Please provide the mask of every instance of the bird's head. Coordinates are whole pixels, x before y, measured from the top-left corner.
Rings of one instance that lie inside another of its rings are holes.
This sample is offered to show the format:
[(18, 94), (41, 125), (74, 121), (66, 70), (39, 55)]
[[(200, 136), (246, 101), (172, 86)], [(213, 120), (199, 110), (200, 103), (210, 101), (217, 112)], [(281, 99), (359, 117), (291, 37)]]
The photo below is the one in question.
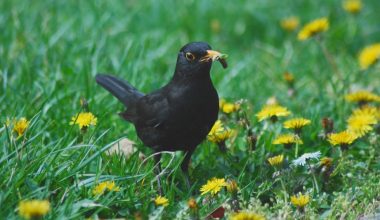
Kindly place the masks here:
[(207, 43), (203, 42), (193, 42), (187, 44), (181, 48), (178, 55), (176, 67), (176, 74), (187, 77), (209, 75), (211, 67), (213, 61), (218, 61), (222, 64), (223, 68), (227, 68), (227, 63), (226, 61), (227, 55), (221, 53), (213, 50), (211, 48)]

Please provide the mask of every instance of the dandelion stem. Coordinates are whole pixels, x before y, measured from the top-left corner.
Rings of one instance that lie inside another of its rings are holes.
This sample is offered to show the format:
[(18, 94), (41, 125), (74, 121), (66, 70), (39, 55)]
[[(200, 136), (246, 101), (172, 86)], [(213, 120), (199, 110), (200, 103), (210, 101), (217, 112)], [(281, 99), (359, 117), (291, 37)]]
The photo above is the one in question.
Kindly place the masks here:
[(317, 194), (319, 194), (319, 188), (317, 180), (315, 175), (313, 171), (312, 174), (313, 180)]
[[(284, 196), (284, 200), (286, 204), (288, 203), (287, 200), (287, 194), (288, 196), (285, 185), (281, 176), (279, 178), (283, 192)], [(276, 170), (275, 168), (276, 172), (278, 171), (276, 167)]]
[(286, 205), (288, 203), (287, 200), (287, 194), (284, 182), (283, 181), (281, 177), (280, 180), (283, 190), (284, 198)]
[(345, 151), (341, 151), (341, 157), (338, 164), (336, 168), (331, 175), (331, 177), (335, 176), (339, 173), (342, 168), (343, 167), (344, 167), (346, 155)]
[(298, 156), (298, 151), (299, 145), (300, 144), (296, 143), (295, 150), (295, 158), (299, 157)]

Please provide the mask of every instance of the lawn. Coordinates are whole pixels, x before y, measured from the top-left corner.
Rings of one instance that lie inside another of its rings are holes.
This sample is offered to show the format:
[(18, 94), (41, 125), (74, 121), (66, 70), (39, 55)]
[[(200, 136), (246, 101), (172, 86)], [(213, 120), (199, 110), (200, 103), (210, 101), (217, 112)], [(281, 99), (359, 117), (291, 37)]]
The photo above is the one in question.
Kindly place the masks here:
[[(152, 1), (104, 1), (2, 0), (0, 4), (0, 128), (0, 219), (19, 219), (31, 217), (50, 219), (110, 219), (115, 218), (138, 219), (201, 219), (217, 217), (236, 219), (241, 215), (251, 213), (250, 219), (355, 219), (365, 216), (379, 219), (380, 207), (380, 66), (376, 61), (380, 59), (380, 0), (363, 0), (361, 10), (355, 13), (345, 10), (340, 0), (320, 1), (294, 0), (272, 1), (259, 0), (245, 1)], [(146, 94), (167, 84), (173, 74), (179, 49), (191, 41), (206, 41), (215, 49), (228, 55), (229, 68), (223, 69), (218, 63), (214, 64), (210, 75), (221, 99), (220, 127), (199, 146), (192, 157), (190, 168), (190, 189), (186, 185), (180, 166), (184, 156), (181, 152), (163, 152), (161, 177), (162, 195), (159, 194), (152, 151), (139, 140), (132, 125), (122, 120), (118, 115), (125, 107), (94, 81), (96, 73), (109, 73), (125, 79)], [(305, 40), (299, 40), (299, 32), (308, 22), (325, 17), (329, 27), (320, 28)], [(81, 128), (77, 125), (78, 113), (93, 113), (92, 124)], [(299, 25), (293, 30), (285, 30), (280, 22), (292, 16), (298, 17)], [(286, 120), (303, 117), (303, 129), (291, 129), (295, 124), (283, 127)], [(364, 48), (376, 44), (363, 59), (370, 64), (360, 62), (359, 57)], [(214, 193), (199, 191), (206, 185), (215, 184)], [(277, 139), (282, 134), (290, 134), (286, 141)], [(129, 152), (119, 150), (132, 147)]]

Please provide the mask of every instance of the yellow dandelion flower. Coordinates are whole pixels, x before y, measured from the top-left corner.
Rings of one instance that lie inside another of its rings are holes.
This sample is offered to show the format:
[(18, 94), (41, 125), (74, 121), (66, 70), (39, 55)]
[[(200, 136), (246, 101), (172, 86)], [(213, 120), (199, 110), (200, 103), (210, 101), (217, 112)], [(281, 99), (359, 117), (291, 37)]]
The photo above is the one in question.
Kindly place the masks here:
[(220, 99), (219, 102), (219, 108), (221, 109), (223, 106), (227, 101), (224, 99)]
[(352, 102), (356, 102), (360, 104), (361, 105), (363, 105), (369, 102), (380, 102), (380, 97), (377, 95), (368, 91), (362, 90), (360, 90), (346, 95), (345, 98), (347, 101)]
[(209, 193), (211, 193), (211, 195), (216, 195), (223, 187), (227, 186), (227, 184), (224, 178), (212, 178), (212, 179), (207, 181), (207, 183), (202, 186), (200, 190), (202, 196), (203, 195)]
[(13, 131), (18, 134), (18, 137), (22, 136), (25, 132), (29, 125), (29, 121), (25, 118), (23, 117), (18, 120), (14, 121), (13, 126)]
[(273, 142), (274, 145), (283, 145), (287, 148), (289, 148), (294, 144), (303, 144), (303, 142), (297, 135), (293, 134), (281, 134), (283, 135), (279, 135)]
[(346, 150), (348, 146), (349, 145), (353, 143), (357, 138), (353, 133), (346, 130), (338, 133), (333, 133), (328, 136), (328, 140), (333, 146), (340, 145), (343, 150)]
[(26, 201), (22, 201), (20, 202), (18, 207), (19, 211), (19, 215), (24, 218), (28, 219), (35, 218), (39, 218), (45, 215), (49, 212), (50, 208), (50, 204), (49, 201), (45, 200), (30, 200)]
[(298, 208), (302, 208), (306, 206), (309, 203), (310, 199), (309, 195), (304, 195), (300, 193), (301, 194), (291, 196), (291, 203)]
[(233, 112), (235, 112), (239, 110), (240, 108), (240, 104), (234, 103), (226, 103), (221, 107), (223, 108), (221, 108), (224, 113), (229, 114)]
[(269, 118), (270, 119), (273, 121), (276, 121), (278, 117), (282, 117), (287, 116), (291, 114), (291, 112), (287, 110), (287, 108), (274, 104), (276, 105), (268, 105), (264, 106), (262, 110), (258, 113), (255, 115), (257, 116), (259, 121), (261, 121)]
[(208, 140), (214, 143), (219, 143), (223, 142), (232, 136), (233, 133), (232, 130), (228, 129), (225, 128), (221, 120), (217, 120), (210, 131), (207, 137)]
[(359, 62), (360, 66), (363, 70), (367, 69), (372, 65), (376, 63), (380, 58), (380, 43), (376, 43), (366, 47), (360, 52), (359, 57)]
[(96, 195), (102, 195), (106, 190), (108, 191), (112, 191), (116, 192), (120, 191), (120, 187), (116, 186), (115, 182), (113, 181), (107, 181), (105, 182), (99, 183), (93, 190), (93, 194)]
[(377, 120), (375, 116), (370, 114), (365, 114), (361, 113), (361, 114), (356, 113), (355, 115), (355, 113), (349, 117), (347, 121), (348, 125), (347, 129), (351, 132), (356, 136), (358, 137), (362, 137), (369, 132), (373, 130), (373, 125), (377, 124), (378, 121)]
[(362, 2), (359, 0), (346, 0), (343, 2), (343, 6), (344, 10), (345, 10), (350, 13), (355, 14), (360, 12), (362, 8)]
[(261, 215), (255, 213), (242, 211), (242, 212), (232, 214), (232, 217), (231, 215), (230, 220), (265, 220), (265, 217)]
[(294, 16), (289, 17), (285, 18), (280, 21), (280, 24), (283, 29), (287, 31), (293, 31), (298, 28), (299, 22), (299, 18)]
[(71, 126), (73, 124), (78, 124), (79, 128), (81, 129), (89, 127), (91, 125), (95, 126), (97, 123), (97, 118), (90, 112), (82, 112), (75, 116), (72, 117), (72, 121), (70, 122)]
[(269, 162), (271, 166), (278, 166), (282, 164), (283, 163), (284, 155), (279, 155), (277, 156), (273, 156), (275, 157), (268, 158), (268, 162)]
[(312, 21), (305, 25), (298, 34), (298, 39), (302, 41), (305, 40), (306, 40), (322, 32), (324, 32), (328, 30), (329, 26), (329, 22), (327, 18), (325, 17), (324, 17)]
[(284, 127), (285, 128), (289, 129), (293, 129), (297, 132), (295, 133), (299, 133), (301, 129), (305, 126), (309, 125), (311, 122), (310, 120), (303, 118), (296, 118), (288, 120), (283, 123)]
[(166, 198), (161, 196), (157, 196), (154, 201), (156, 206), (161, 206), (165, 207), (169, 205), (169, 200)]
[(332, 165), (333, 159), (328, 157), (324, 157), (320, 159), (320, 164), (321, 166), (330, 167)]
[(379, 121), (380, 119), (380, 108), (372, 107), (374, 106), (365, 105), (360, 108), (354, 109), (353, 114), (354, 115), (370, 115), (375, 117), (375, 119)]
[(230, 113), (238, 111), (240, 108), (240, 104), (238, 103), (230, 103), (228, 102), (224, 99), (220, 99), (219, 103), (219, 107), (221, 110), (223, 112), (227, 114), (231, 114)]

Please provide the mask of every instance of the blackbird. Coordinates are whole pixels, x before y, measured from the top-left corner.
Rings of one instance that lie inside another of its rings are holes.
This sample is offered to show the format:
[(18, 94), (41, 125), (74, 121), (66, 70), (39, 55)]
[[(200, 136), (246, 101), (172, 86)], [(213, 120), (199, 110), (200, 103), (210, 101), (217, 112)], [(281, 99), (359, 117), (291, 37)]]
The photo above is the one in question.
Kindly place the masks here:
[[(213, 85), (210, 75), (210, 71), (213, 61), (219, 61), (225, 69), (227, 68), (226, 55), (213, 50), (206, 42), (194, 42), (185, 45), (180, 50), (178, 54), (176, 66), (174, 74), (168, 84), (157, 90), (146, 95), (135, 88), (127, 82), (110, 75), (100, 74), (96, 75), (96, 82), (107, 90), (118, 99), (126, 106), (126, 110), (119, 115), (134, 125), (138, 136), (146, 146), (152, 148), (155, 152), (168, 151), (184, 151), (186, 154), (181, 166), (182, 169), (187, 175), (189, 162), (192, 154), (196, 148), (205, 138), (211, 129), (218, 117), (219, 105), (219, 100), (217, 92)], [(156, 161), (159, 162), (161, 154), (157, 154)]]

